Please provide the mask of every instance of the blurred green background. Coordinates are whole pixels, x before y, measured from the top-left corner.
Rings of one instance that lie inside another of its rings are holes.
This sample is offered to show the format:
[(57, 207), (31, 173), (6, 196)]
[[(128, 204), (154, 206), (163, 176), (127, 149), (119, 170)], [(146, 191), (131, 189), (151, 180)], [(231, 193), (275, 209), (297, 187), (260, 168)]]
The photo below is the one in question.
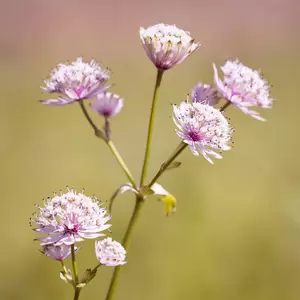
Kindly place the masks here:
[[(212, 83), (212, 61), (222, 65), (225, 59), (239, 57), (243, 63), (257, 69), (262, 69), (265, 76), (273, 86), (272, 96), (277, 99), (273, 109), (261, 111), (269, 122), (261, 123), (231, 107), (227, 112), (236, 131), (234, 135), (235, 147), (213, 166), (201, 157), (194, 157), (188, 150), (179, 158), (183, 163), (179, 169), (165, 174), (161, 181), (165, 188), (177, 197), (178, 204), (177, 213), (171, 217), (164, 217), (163, 205), (151, 198), (144, 208), (130, 248), (127, 265), (123, 267), (116, 298), (125, 300), (170, 300), (193, 299), (218, 300), (287, 300), (300, 299), (300, 231), (299, 140), (299, 45), (300, 22), (298, 17), (300, 5), (298, 0), (224, 1), (220, 0), (112, 1), (66, 0), (62, 1), (2, 0), (0, 14), (1, 45), (0, 50), (2, 93), (0, 116), (1, 150), (1, 249), (0, 262), (1, 268), (0, 299), (73, 299), (73, 289), (59, 279), (60, 265), (38, 253), (39, 244), (32, 241), (36, 236), (28, 225), (35, 203), (68, 185), (80, 189), (84, 187), (88, 195), (94, 194), (105, 201), (126, 179), (105, 145), (96, 139), (77, 105), (62, 107), (45, 107), (37, 101), (48, 97), (39, 88), (50, 70), (57, 62), (72, 60), (81, 55), (86, 59), (93, 58), (112, 69), (112, 90), (125, 98), (125, 108), (112, 124), (113, 136), (116, 145), (137, 178), (140, 173), (153, 86), (155, 78), (155, 69), (148, 60), (140, 44), (138, 29), (158, 22), (171, 23), (191, 32), (194, 38), (204, 45), (183, 64), (166, 73), (163, 81), (155, 129), (155, 140), (151, 158), (150, 175), (154, 173), (179, 142), (171, 117), (171, 104), (183, 100), (197, 81)], [(126, 194), (117, 199), (112, 221), (112, 237), (121, 240), (133, 206), (133, 196)], [(113, 270), (103, 268), (93, 282), (82, 292), (81, 299), (103, 299)], [(78, 254), (80, 272), (95, 265), (94, 243), (90, 240)]]

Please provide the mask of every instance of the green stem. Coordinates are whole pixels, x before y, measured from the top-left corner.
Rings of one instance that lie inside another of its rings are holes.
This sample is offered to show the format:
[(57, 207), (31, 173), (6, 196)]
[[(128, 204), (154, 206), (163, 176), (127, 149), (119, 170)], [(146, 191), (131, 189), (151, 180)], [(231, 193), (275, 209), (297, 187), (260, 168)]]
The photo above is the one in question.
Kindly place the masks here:
[(79, 103), (84, 115), (85, 115), (86, 118), (89, 123), (94, 130), (96, 135), (100, 133), (98, 132), (101, 132), (103, 136), (104, 136), (102, 132), (98, 128), (93, 121), (89, 115), (84, 104), (83, 100), (79, 100)]
[(151, 187), (158, 179), (167, 169), (169, 166), (179, 155), (188, 145), (187, 143), (181, 142), (172, 156), (162, 165), (160, 169), (151, 181), (148, 186)]
[(74, 300), (78, 300), (79, 298), (80, 293), (80, 289), (78, 288), (75, 289)]
[(227, 107), (231, 105), (231, 102), (228, 101), (225, 105), (223, 105), (220, 109), (221, 112), (225, 111)]
[[(141, 176), (140, 185), (141, 187), (144, 183), (147, 172), (150, 154), (151, 149), (153, 132), (154, 126), (154, 122), (158, 97), (158, 94), (162, 79), (164, 71), (162, 70), (157, 70), (157, 74), (152, 103), (150, 118), (148, 128), (147, 142), (146, 147), (143, 165)], [(135, 207), (130, 219), (128, 226), (123, 239), (122, 243), (125, 249), (128, 250), (128, 246), (134, 229), (136, 225), (141, 209), (143, 205), (144, 201), (143, 197), (137, 195), (136, 200)], [(113, 299), (119, 276), (120, 272), (120, 266), (115, 268), (105, 300), (109, 300)]]
[(111, 140), (110, 140), (106, 142), (106, 143), (114, 156), (122, 169), (130, 182), (133, 186), (135, 189), (136, 187), (135, 181), (133, 177), (133, 176), (127, 166)]
[(100, 267), (103, 265), (100, 263), (98, 265), (93, 268), (91, 272), (93, 273), (94, 272)]
[(151, 113), (149, 123), (148, 130), (147, 141), (144, 159), (143, 166), (141, 174), (140, 186), (142, 186), (144, 183), (147, 172), (149, 161), (152, 142), (153, 131), (154, 127), (154, 122), (155, 116), (158, 97), (158, 94), (161, 83), (162, 77), (164, 72), (165, 71), (157, 69), (157, 74), (156, 81), (154, 91), (152, 103)]
[(81, 288), (77, 288), (77, 286), (79, 282), (78, 272), (76, 260), (75, 255), (75, 247), (73, 243), (71, 246), (72, 268), (73, 268), (74, 291), (75, 291), (74, 297), (74, 300), (78, 300), (79, 299), (80, 289)]
[[(122, 243), (125, 249), (128, 250), (128, 246), (132, 235), (133, 230), (135, 227), (139, 216), (144, 202), (143, 199), (138, 196), (137, 196), (136, 200), (135, 207), (130, 220), (126, 231), (123, 239)], [(115, 268), (110, 284), (105, 300), (109, 300), (113, 299), (113, 298), (117, 284), (120, 272), (120, 266), (119, 266)]]
[[(124, 161), (111, 140), (107, 137), (105, 135), (95, 124), (89, 115), (83, 102), (83, 100), (80, 100), (79, 103), (84, 115), (91, 126), (94, 130), (95, 131), (95, 135), (100, 138), (103, 139), (108, 146), (112, 153), (115, 157), (120, 166), (124, 172), (128, 179), (135, 188), (136, 188), (135, 180), (134, 179), (132, 175)], [(106, 122), (107, 124), (107, 119)]]

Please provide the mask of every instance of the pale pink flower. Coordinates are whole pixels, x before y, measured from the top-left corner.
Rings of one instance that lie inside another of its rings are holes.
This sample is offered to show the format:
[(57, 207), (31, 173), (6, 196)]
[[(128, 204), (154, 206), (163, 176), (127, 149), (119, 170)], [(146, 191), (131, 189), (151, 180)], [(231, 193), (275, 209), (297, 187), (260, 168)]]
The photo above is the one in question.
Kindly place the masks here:
[[(41, 252), (47, 256), (48, 257), (55, 260), (62, 261), (69, 257), (71, 254), (71, 246), (63, 244), (59, 245), (56, 245), (51, 244), (47, 245), (44, 245), (42, 248)], [(75, 251), (78, 251), (79, 249), (79, 248), (75, 246)]]
[(93, 98), (99, 93), (106, 91), (110, 87), (104, 86), (109, 78), (109, 72), (107, 69), (103, 69), (93, 60), (88, 63), (82, 61), (80, 56), (77, 60), (69, 64), (58, 64), (52, 71), (49, 79), (45, 80), (46, 86), (42, 88), (47, 92), (60, 94), (59, 98), (44, 100), (41, 101), (42, 103), (55, 106), (70, 104), (76, 101)]
[(270, 87), (266, 80), (264, 80), (262, 76), (258, 71), (250, 69), (237, 60), (233, 61), (228, 60), (221, 68), (224, 75), (223, 81), (219, 78), (216, 66), (213, 63), (214, 73), (214, 79), (218, 90), (224, 99), (228, 101), (243, 112), (259, 120), (264, 121), (265, 119), (260, 116), (258, 112), (248, 109), (251, 107), (271, 108), (273, 100), (269, 95)]
[(118, 242), (113, 240), (109, 237), (103, 240), (95, 242), (95, 250), (96, 256), (100, 263), (107, 266), (113, 266), (124, 265), (126, 262), (126, 251), (122, 245)]
[(41, 245), (45, 245), (52, 244), (59, 245), (63, 244), (67, 245), (71, 245), (77, 242), (83, 241), (85, 239), (93, 239), (106, 234), (99, 233), (112, 226), (105, 223), (110, 220), (111, 216), (107, 215), (106, 209), (101, 207), (101, 203), (95, 198), (91, 198), (81, 193), (77, 193), (74, 189), (70, 189), (67, 193), (54, 194), (54, 198), (48, 198), (44, 203), (44, 207), (37, 206), (39, 214), (35, 214), (30, 223), (35, 223), (36, 227), (34, 230), (39, 233), (47, 235), (36, 239), (41, 241)]
[(123, 99), (118, 96), (118, 95), (110, 93), (111, 92), (104, 92), (106, 93), (101, 93), (96, 96), (96, 101), (91, 104), (91, 108), (99, 114), (105, 117), (106, 118), (110, 118), (116, 116), (121, 110), (123, 106)]
[(140, 28), (140, 37), (145, 51), (149, 58), (158, 69), (163, 70), (167, 70), (181, 63), (192, 53), (200, 46), (200, 43), (195, 43), (194, 39), (190, 35), (190, 33), (185, 31), (178, 28), (175, 25), (159, 24), (146, 28)]
[(213, 106), (218, 103), (220, 98), (219, 97), (217, 90), (210, 85), (199, 82), (192, 88), (191, 94), (191, 98), (192, 102), (196, 102)]
[(217, 159), (221, 159), (222, 156), (209, 148), (211, 148), (221, 151), (232, 149), (229, 145), (231, 139), (232, 129), (227, 120), (220, 111), (207, 104), (203, 104), (195, 102), (191, 103), (184, 101), (178, 106), (173, 104), (173, 112), (174, 114), (173, 119), (177, 127), (176, 132), (178, 136), (182, 139), (184, 143), (188, 144), (192, 153), (197, 156), (201, 153), (210, 163), (214, 162), (208, 157), (211, 156)]

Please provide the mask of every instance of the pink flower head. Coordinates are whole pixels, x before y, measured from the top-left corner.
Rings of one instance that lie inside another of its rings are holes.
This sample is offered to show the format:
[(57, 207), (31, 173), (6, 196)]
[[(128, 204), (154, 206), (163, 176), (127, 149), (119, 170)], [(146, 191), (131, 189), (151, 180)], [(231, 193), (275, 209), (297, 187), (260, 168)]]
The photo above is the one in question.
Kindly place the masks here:
[(122, 245), (118, 242), (113, 240), (109, 237), (103, 240), (95, 242), (95, 251), (98, 261), (103, 265), (116, 267), (114, 266), (123, 265), (126, 263), (126, 251)]
[(41, 102), (45, 104), (56, 106), (64, 105), (73, 103), (73, 102), (85, 99), (89, 99), (95, 97), (98, 93), (106, 91), (109, 87), (103, 87), (109, 78), (108, 71), (107, 69), (103, 69), (93, 60), (88, 63), (83, 62), (81, 56), (78, 59), (70, 64), (58, 64), (52, 71), (49, 79), (45, 80), (46, 86), (42, 88), (49, 93), (57, 93), (61, 95), (55, 99), (42, 100)]
[(219, 102), (219, 97), (217, 91), (217, 90), (210, 85), (199, 82), (192, 88), (191, 94), (191, 98), (192, 102), (196, 102), (213, 106)]
[(180, 29), (173, 25), (157, 24), (146, 29), (144, 28), (140, 28), (140, 37), (145, 51), (149, 58), (158, 69), (163, 70), (167, 70), (181, 63), (192, 53), (200, 46), (200, 43), (195, 43), (194, 39), (190, 35), (190, 33)]
[(111, 92), (104, 92), (106, 93), (101, 93), (96, 96), (96, 101), (91, 104), (91, 108), (99, 114), (107, 118), (110, 118), (116, 116), (121, 110), (123, 106), (123, 99), (121, 99), (118, 95), (110, 93)]
[(40, 215), (36, 215), (31, 220), (31, 222), (36, 224), (35, 231), (46, 235), (46, 236), (36, 239), (41, 241), (41, 246), (50, 244), (59, 245), (63, 244), (70, 245), (82, 241), (85, 239), (93, 239), (105, 235), (100, 233), (99, 233), (109, 228), (111, 225), (105, 223), (110, 220), (111, 216), (107, 215), (107, 210), (99, 206), (101, 205), (97, 199), (86, 196), (82, 193), (76, 193), (75, 189), (71, 189), (66, 193), (54, 194), (54, 198), (48, 198), (44, 203), (44, 207), (37, 206)]
[(210, 163), (214, 163), (209, 157), (209, 155), (217, 159), (222, 159), (221, 155), (210, 149), (211, 148), (221, 151), (232, 149), (228, 144), (231, 140), (232, 129), (227, 120), (220, 111), (207, 104), (203, 104), (195, 102), (191, 103), (184, 101), (178, 106), (173, 104), (173, 112), (174, 114), (173, 119), (177, 127), (176, 132), (179, 137), (183, 140), (183, 142), (188, 144), (192, 153), (197, 156), (201, 153)]
[[(71, 246), (62, 244), (60, 245), (56, 245), (50, 244), (48, 245), (44, 245), (41, 252), (47, 256), (48, 257), (54, 260), (62, 261), (69, 257), (71, 254)], [(78, 251), (79, 249), (79, 248), (75, 246), (75, 251)]]
[(214, 79), (218, 90), (224, 99), (228, 101), (243, 112), (259, 120), (264, 121), (265, 119), (260, 116), (258, 112), (249, 109), (249, 107), (257, 106), (264, 108), (271, 108), (273, 100), (269, 94), (270, 86), (263, 78), (260, 73), (245, 66), (237, 60), (233, 61), (228, 60), (221, 69), (224, 75), (223, 81), (219, 78), (216, 66), (213, 63), (214, 73)]

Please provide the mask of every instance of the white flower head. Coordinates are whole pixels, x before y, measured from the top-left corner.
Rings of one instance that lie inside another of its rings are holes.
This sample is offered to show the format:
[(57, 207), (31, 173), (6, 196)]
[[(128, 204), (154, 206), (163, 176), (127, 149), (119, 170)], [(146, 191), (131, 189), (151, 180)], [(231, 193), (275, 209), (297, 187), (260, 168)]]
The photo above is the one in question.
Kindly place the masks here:
[[(59, 245), (56, 245), (51, 244), (47, 245), (44, 245), (42, 248), (41, 252), (47, 256), (48, 257), (55, 260), (62, 261), (69, 257), (71, 254), (71, 246), (63, 244)], [(79, 248), (75, 246), (75, 251), (78, 251), (79, 249)]]
[(267, 81), (262, 76), (259, 71), (253, 70), (245, 66), (237, 60), (233, 61), (228, 60), (221, 68), (224, 75), (223, 81), (219, 78), (216, 66), (213, 63), (214, 73), (214, 78), (216, 86), (223, 98), (245, 113), (259, 120), (264, 121), (264, 119), (260, 116), (258, 112), (249, 109), (249, 107), (257, 106), (264, 108), (272, 108), (273, 99), (270, 96), (270, 87)]
[(61, 95), (55, 99), (42, 100), (41, 102), (45, 104), (56, 106), (64, 105), (73, 103), (73, 102), (85, 99), (89, 99), (95, 97), (98, 93), (106, 91), (109, 87), (105, 87), (104, 85), (109, 78), (109, 72), (107, 69), (103, 69), (93, 60), (87, 63), (83, 61), (80, 56), (77, 60), (69, 64), (60, 63), (51, 71), (49, 79), (45, 80), (45, 85), (44, 90), (50, 93), (57, 93)]
[(196, 43), (190, 35), (190, 33), (178, 28), (175, 25), (157, 24), (146, 28), (140, 28), (140, 37), (145, 51), (149, 58), (158, 69), (163, 70), (167, 70), (181, 63), (192, 53), (200, 46), (200, 43)]
[(47, 235), (36, 239), (41, 241), (41, 245), (46, 245), (50, 244), (59, 245), (63, 244), (67, 245), (71, 245), (77, 242), (83, 241), (85, 239), (93, 239), (106, 234), (99, 233), (107, 229), (112, 225), (105, 223), (111, 219), (111, 216), (107, 215), (106, 209), (101, 207), (101, 203), (95, 198), (91, 198), (81, 193), (77, 193), (74, 189), (70, 189), (67, 193), (54, 194), (54, 198), (48, 198), (44, 203), (44, 207), (37, 206), (40, 214), (35, 214), (30, 223), (35, 223), (36, 226), (35, 231)]
[(91, 108), (99, 114), (107, 118), (115, 117), (121, 110), (123, 106), (123, 102), (124, 100), (117, 95), (109, 92), (104, 92), (106, 93), (101, 93), (96, 96), (96, 101), (91, 104)]
[(192, 153), (197, 156), (201, 153), (210, 163), (214, 163), (209, 156), (211, 156), (217, 159), (221, 159), (222, 156), (209, 148), (212, 148), (221, 151), (232, 149), (228, 144), (231, 140), (232, 129), (227, 120), (220, 111), (207, 104), (203, 104), (195, 102), (191, 103), (184, 101), (178, 106), (173, 104), (173, 119), (177, 127), (176, 132), (179, 137), (186, 143), (188, 144)]
[(113, 266), (124, 265), (126, 262), (126, 251), (122, 245), (118, 242), (113, 240), (109, 237), (97, 242), (96, 240), (95, 245), (95, 250), (96, 256), (100, 263), (107, 266)]
[(212, 106), (213, 106), (218, 103), (220, 98), (219, 97), (217, 90), (210, 85), (199, 82), (192, 88), (191, 94), (191, 98), (192, 102), (196, 102), (204, 104), (208, 104)]

